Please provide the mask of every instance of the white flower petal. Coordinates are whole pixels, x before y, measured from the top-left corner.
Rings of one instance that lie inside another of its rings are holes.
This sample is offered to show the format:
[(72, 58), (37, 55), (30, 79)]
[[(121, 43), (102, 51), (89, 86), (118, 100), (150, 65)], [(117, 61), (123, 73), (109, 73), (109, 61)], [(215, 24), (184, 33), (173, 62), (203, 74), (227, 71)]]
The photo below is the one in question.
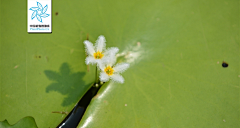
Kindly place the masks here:
[(89, 55), (93, 56), (93, 55), (95, 52), (93, 44), (89, 41), (87, 40), (86, 39), (83, 43), (85, 44), (86, 51), (88, 54)]
[(108, 49), (107, 49), (105, 53), (103, 54), (105, 55), (103, 59), (103, 62), (108, 65), (110, 66), (114, 66), (113, 65), (116, 61), (116, 53), (120, 50), (116, 47), (112, 47)]
[(111, 63), (109, 62), (114, 61), (108, 56), (104, 56), (101, 60), (102, 65), (101, 63), (101, 65), (107, 66), (108, 65), (113, 66), (109, 64)]
[(85, 63), (88, 65), (89, 64), (95, 64), (96, 63), (96, 59), (92, 56), (87, 56), (89, 57), (86, 57)]
[(111, 47), (107, 49), (104, 54), (106, 55), (104, 56), (109, 56), (114, 55), (115, 57), (115, 54), (120, 50), (116, 47)]
[(124, 83), (124, 79), (121, 75), (117, 74), (114, 74), (110, 76), (111, 79), (116, 82), (123, 83)]
[(112, 67), (115, 63), (116, 61), (116, 56), (114, 55), (110, 55), (112, 56), (109, 56), (105, 58), (104, 58), (103, 62), (107, 63), (105, 64)]
[(129, 68), (130, 65), (127, 63), (119, 63), (121, 64), (117, 64), (113, 69), (115, 73), (121, 73), (125, 71), (125, 70)]
[(105, 41), (106, 43), (106, 41), (104, 36), (102, 35), (101, 34), (98, 38), (97, 42), (96, 40), (95, 48), (96, 46), (96, 51), (100, 51), (101, 52), (105, 49), (106, 45)]
[(101, 72), (99, 77), (101, 82), (107, 82), (108, 81), (110, 77), (104, 72)]
[(100, 70), (104, 71), (105, 67), (104, 63), (102, 62), (98, 63), (97, 67), (98, 66)]
[(103, 61), (102, 59), (95, 59), (96, 62), (98, 67), (100, 68), (99, 65), (100, 65), (104, 62)]

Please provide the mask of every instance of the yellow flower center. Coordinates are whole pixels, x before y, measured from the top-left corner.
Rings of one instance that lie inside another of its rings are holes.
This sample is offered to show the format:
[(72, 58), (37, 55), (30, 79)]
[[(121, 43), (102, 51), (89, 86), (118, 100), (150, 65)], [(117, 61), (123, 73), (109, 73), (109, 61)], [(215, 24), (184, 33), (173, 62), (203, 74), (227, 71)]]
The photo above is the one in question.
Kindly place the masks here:
[(105, 74), (112, 75), (114, 71), (112, 67), (110, 66), (108, 66), (103, 70), (107, 73)]
[(94, 53), (94, 58), (97, 59), (101, 59), (104, 55), (99, 51), (98, 51)]

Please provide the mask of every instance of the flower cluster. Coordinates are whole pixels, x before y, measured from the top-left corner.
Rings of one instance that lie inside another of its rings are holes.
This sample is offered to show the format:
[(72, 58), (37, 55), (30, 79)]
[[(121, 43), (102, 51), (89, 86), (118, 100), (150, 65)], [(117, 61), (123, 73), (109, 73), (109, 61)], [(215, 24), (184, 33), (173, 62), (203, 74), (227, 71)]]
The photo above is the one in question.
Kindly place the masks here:
[(111, 79), (114, 81), (121, 83), (124, 83), (124, 78), (119, 74), (123, 72), (128, 68), (129, 68), (129, 64), (127, 63), (114, 64), (116, 63), (116, 54), (118, 53), (119, 49), (116, 47), (111, 47), (107, 49), (106, 48), (106, 43), (105, 37), (101, 35), (102, 36), (99, 36), (95, 44), (95, 46), (89, 41), (88, 40), (84, 41), (85, 48), (88, 55), (86, 58), (85, 62), (87, 65), (90, 64), (97, 64), (97, 68), (101, 70), (99, 78), (101, 82), (106, 82), (110, 80)]

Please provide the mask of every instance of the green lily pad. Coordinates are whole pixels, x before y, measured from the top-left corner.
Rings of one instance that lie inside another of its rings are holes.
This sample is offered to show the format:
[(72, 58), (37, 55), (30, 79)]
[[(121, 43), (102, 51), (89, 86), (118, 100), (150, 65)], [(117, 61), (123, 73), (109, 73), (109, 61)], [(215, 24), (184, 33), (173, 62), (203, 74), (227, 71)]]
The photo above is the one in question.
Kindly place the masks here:
[[(1, 61), (0, 70), (0, 95), (0, 120), (8, 120), (9, 124), (14, 124), (22, 118), (31, 115), (35, 120), (38, 127), (55, 127), (67, 116), (58, 112), (68, 113), (89, 88), (94, 81), (94, 75), (95, 67), (90, 66), (89, 71), (84, 61), (85, 55), (83, 42), (89, 33), (89, 40), (94, 43), (99, 35), (105, 35), (107, 42), (107, 47), (118, 46), (120, 51), (118, 62), (129, 62), (132, 66), (122, 75), (125, 79), (125, 84), (107, 83), (100, 89), (98, 94), (92, 101), (78, 127), (173, 127), (239, 127), (239, 36), (239, 2), (235, 0), (231, 1), (216, 0), (206, 1), (195, 1), (187, 0), (181, 1), (153, 0), (147, 1), (141, 0), (129, 1), (125, 0), (119, 1), (102, 0), (84, 1), (75, 0), (71, 1), (53, 1), (53, 14), (53, 34), (27, 34), (27, 3), (18, 1), (1, 1), (1, 44), (0, 57)], [(223, 68), (221, 64), (224, 60), (229, 64), (227, 68)]]
[[(168, 128), (181, 128), (194, 127), (198, 128), (209, 127), (239, 127), (239, 86), (239, 10), (239, 3), (236, 1), (193, 1), (189, 0), (181, 1), (142, 1), (122, 1), (110, 6), (108, 1), (100, 2), (96, 5), (92, 5), (93, 8), (98, 8), (107, 32), (111, 33), (111, 42), (117, 42), (115, 45), (121, 48), (118, 60), (120, 62), (129, 62), (131, 66), (123, 75), (125, 79), (125, 83), (121, 84), (109, 82), (102, 87), (96, 96), (91, 102), (82, 120), (79, 125), (79, 128), (83, 128), (87, 127), (92, 128), (106, 127), (119, 128), (127, 127), (142, 128)], [(224, 60), (229, 64), (227, 68), (221, 67)]]
[(3, 128), (24, 128), (22, 127), (27, 128), (37, 128), (34, 118), (30, 117), (26, 117), (22, 119), (15, 124), (14, 125), (10, 125), (7, 120), (2, 121), (2, 123), (0, 120), (0, 127)]
[[(0, 106), (0, 120), (8, 120), (9, 124), (14, 124), (23, 117), (30, 116), (34, 118), (38, 127), (42, 128), (47, 127), (56, 127), (66, 116), (86, 92), (94, 81), (94, 77), (95, 67), (90, 66), (89, 69), (85, 64), (85, 52), (83, 42), (87, 37), (87, 32), (76, 27), (75, 18), (69, 19), (75, 24), (71, 24), (70, 21), (64, 20), (68, 17), (64, 8), (59, 9), (58, 7), (64, 7), (66, 2), (57, 2), (53, 4), (53, 34), (27, 34), (27, 5), (25, 2), (13, 1), (3, 1), (1, 5), (1, 32), (1, 48), (0, 53), (1, 61), (0, 72), (1, 86), (0, 91), (1, 95)], [(90, 35), (90, 40), (96, 40), (97, 37), (93, 38)], [(55, 12), (59, 12), (59, 15), (55, 15)]]

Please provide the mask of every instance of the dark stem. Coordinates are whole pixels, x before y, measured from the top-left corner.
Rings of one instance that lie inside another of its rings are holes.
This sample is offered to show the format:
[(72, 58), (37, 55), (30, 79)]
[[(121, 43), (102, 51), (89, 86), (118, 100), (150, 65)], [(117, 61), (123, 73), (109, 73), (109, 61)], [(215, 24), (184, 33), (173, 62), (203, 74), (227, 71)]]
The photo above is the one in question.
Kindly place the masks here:
[[(57, 127), (58, 128), (76, 128), (81, 120), (86, 110), (92, 99), (97, 93), (98, 91), (101, 87), (101, 86), (96, 87), (92, 85), (90, 86), (92, 86), (81, 99), (78, 103), (74, 108), (67, 116)], [(58, 113), (65, 114), (64, 112), (52, 112), (54, 113)]]

